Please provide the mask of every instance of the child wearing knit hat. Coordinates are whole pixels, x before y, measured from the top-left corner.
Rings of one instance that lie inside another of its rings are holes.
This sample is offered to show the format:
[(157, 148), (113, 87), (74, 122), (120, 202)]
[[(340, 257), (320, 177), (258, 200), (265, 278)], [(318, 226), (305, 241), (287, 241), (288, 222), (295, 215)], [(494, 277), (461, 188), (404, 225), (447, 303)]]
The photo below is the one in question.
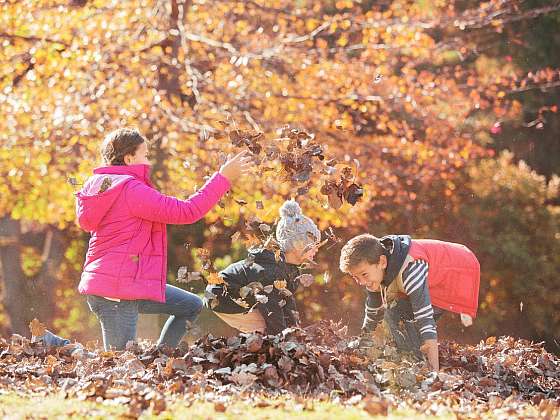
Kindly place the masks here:
[(249, 250), (247, 258), (232, 264), (219, 273), (224, 280), (224, 284), (207, 286), (207, 293), (216, 296), (217, 305), (212, 309), (216, 315), (231, 326), (243, 332), (251, 332), (256, 331), (269, 334), (278, 334), (285, 328), (296, 325), (298, 320), (294, 295), (298, 287), (299, 266), (305, 262), (313, 259), (317, 251), (321, 235), (315, 223), (309, 218), (305, 216), (297, 202), (292, 199), (284, 203), (280, 209), (280, 218), (276, 230), (276, 239), (280, 249), (279, 259), (271, 250), (259, 248)]

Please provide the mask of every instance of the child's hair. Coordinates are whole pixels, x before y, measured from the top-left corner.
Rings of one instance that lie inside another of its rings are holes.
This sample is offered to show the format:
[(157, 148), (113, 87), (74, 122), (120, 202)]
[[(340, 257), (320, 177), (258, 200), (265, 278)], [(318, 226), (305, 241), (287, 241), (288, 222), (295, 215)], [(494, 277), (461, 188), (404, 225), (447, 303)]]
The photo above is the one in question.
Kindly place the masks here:
[(123, 158), (127, 155), (133, 155), (136, 151), (139, 145), (146, 141), (146, 140), (136, 128), (120, 128), (109, 133), (105, 138), (102, 145), (101, 152), (105, 164), (110, 165), (127, 165)]
[(378, 238), (370, 234), (361, 234), (350, 239), (343, 247), (341, 251), (339, 266), (341, 271), (344, 273), (348, 273), (351, 268), (363, 262), (366, 262), (370, 264), (379, 264), (380, 256), (385, 254), (386, 250)]
[(279, 211), (281, 217), (276, 230), (276, 238), (283, 252), (288, 252), (296, 248), (304, 248), (314, 243), (318, 243), (321, 238), (321, 234), (315, 223), (308, 217), (304, 215), (298, 203), (294, 200), (287, 200), (281, 207)]

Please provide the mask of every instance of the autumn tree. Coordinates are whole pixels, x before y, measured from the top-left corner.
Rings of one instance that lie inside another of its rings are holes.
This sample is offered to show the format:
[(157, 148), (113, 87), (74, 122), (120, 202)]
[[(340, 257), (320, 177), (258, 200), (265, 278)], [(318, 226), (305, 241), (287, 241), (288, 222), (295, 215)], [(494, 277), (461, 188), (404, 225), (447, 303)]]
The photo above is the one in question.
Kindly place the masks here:
[[(330, 227), (342, 239), (366, 230), (376, 234), (406, 232), (418, 236), (433, 235), (460, 241), (464, 233), (456, 218), (470, 190), (470, 164), (493, 156), (491, 129), (497, 120), (518, 119), (523, 105), (513, 93), (525, 89), (554, 89), (560, 78), (552, 62), (531, 72), (513, 62), (500, 63), (488, 55), (496, 40), (513, 39), (515, 25), (555, 14), (560, 6), (506, 1), (473, 2), (400, 0), (389, 2), (318, 1), (292, 2), (183, 1), (175, 0), (115, 4), (103, 1), (63, 4), (47, 1), (2, 3), (0, 110), (8, 117), (0, 121), (0, 175), (8, 181), (0, 186), (0, 200), (4, 304), (14, 330), (19, 332), (33, 313), (21, 309), (33, 300), (54, 303), (52, 284), (71, 290), (77, 281), (44, 268), (40, 255), (66, 255), (77, 275), (82, 257), (78, 245), (68, 249), (71, 237), (84, 241), (73, 224), (73, 192), (98, 163), (98, 144), (105, 133), (122, 125), (137, 125), (152, 141), (154, 179), (165, 193), (188, 196), (235, 146), (219, 121), (227, 121), (230, 127), (262, 133), (263, 142), (274, 142), (285, 124), (311, 132), (328, 158), (337, 160), (335, 175), (315, 173), (306, 180), (287, 181), (280, 161), (257, 165), (251, 181), (233, 192), (238, 202), (229, 199), (200, 225), (172, 230), (171, 271), (179, 265), (194, 264), (191, 247), (185, 254), (185, 242), (210, 249), (220, 265), (243, 254), (243, 246), (229, 238), (253, 215), (273, 223), (280, 202), (296, 195), (324, 231)], [(324, 315), (327, 306), (332, 317), (360, 309), (359, 292), (337, 274), (334, 255), (341, 244), (337, 241), (320, 260), (319, 273), (329, 270), (329, 284), (305, 290), (303, 298), (315, 304), (306, 305), (305, 316), (308, 321)], [(329, 177), (336, 176), (349, 166), (366, 192), (357, 204), (334, 209), (320, 189)], [(45, 237), (40, 242), (25, 239), (35, 233)], [(27, 246), (39, 243), (46, 251), (36, 252)], [(36, 270), (23, 270), (27, 260)], [(334, 301), (344, 303), (331, 311)], [(48, 308), (40, 315), (48, 320)]]

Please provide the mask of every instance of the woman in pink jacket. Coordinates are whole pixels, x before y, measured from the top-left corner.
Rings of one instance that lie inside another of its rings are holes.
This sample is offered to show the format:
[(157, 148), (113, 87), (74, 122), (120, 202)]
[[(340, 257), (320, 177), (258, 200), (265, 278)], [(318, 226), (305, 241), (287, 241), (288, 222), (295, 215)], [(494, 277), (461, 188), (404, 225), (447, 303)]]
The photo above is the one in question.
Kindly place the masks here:
[(79, 225), (91, 234), (78, 292), (87, 295), (88, 305), (100, 321), (105, 349), (123, 349), (129, 340), (135, 340), (138, 313), (163, 314), (170, 315), (161, 332), (158, 344), (176, 347), (186, 331), (188, 324), (196, 318), (202, 307), (202, 300), (195, 295), (176, 287), (166, 284), (167, 264), (166, 224), (191, 224), (204, 217), (230, 188), (231, 182), (247, 171), (249, 166), (249, 159), (243, 152), (226, 162), (206, 183), (200, 190), (186, 200), (161, 194), (153, 186), (149, 179), (150, 169), (147, 144), (143, 136), (135, 129), (123, 128), (110, 133), (105, 139), (102, 146), (102, 156), (106, 166), (96, 168), (77, 195), (76, 209)]

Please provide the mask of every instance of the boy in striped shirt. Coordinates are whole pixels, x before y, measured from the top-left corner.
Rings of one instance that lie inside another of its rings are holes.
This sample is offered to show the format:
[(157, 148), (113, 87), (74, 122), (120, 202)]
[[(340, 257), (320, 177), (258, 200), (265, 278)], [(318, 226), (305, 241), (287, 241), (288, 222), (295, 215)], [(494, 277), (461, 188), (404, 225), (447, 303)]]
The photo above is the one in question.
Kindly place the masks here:
[(433, 371), (439, 369), (436, 321), (445, 310), (460, 314), (464, 326), (470, 326), (477, 312), (480, 277), (480, 267), (476, 256), (464, 245), (428, 239), (412, 239), (408, 236), (400, 235), (391, 235), (380, 238), (367, 234), (353, 237), (342, 249), (340, 259), (340, 270), (349, 275), (361, 286), (367, 288), (367, 297), (365, 305), (365, 314), (362, 330), (365, 334), (372, 332), (384, 316), (398, 348), (424, 352)]

